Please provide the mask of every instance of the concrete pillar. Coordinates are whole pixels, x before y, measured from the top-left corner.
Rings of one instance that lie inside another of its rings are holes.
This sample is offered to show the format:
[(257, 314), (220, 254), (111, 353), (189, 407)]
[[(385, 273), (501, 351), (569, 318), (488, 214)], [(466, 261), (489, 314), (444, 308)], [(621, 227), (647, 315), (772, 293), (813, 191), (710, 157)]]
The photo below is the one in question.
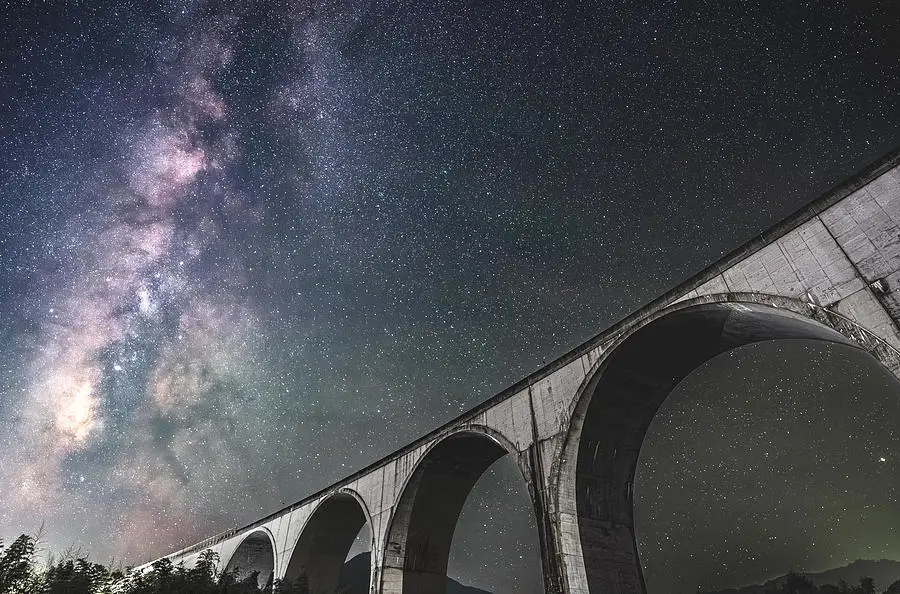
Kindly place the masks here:
[(551, 499), (548, 487), (544, 479), (544, 465), (541, 447), (539, 443), (534, 443), (519, 457), (519, 465), (527, 479), (527, 486), (533, 503), (539, 540), (544, 590), (547, 594), (560, 594), (564, 593), (563, 582), (562, 556), (557, 544), (559, 537), (559, 523), (555, 517), (550, 504)]

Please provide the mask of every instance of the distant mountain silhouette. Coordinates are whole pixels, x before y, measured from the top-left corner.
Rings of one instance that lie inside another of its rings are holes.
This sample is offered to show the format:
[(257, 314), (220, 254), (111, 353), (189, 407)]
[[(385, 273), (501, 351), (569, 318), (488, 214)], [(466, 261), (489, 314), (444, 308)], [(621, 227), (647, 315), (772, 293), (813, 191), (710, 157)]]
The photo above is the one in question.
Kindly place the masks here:
[[(837, 585), (839, 581), (843, 580), (851, 585), (858, 584), (861, 577), (870, 577), (874, 580), (877, 592), (883, 592), (894, 582), (900, 579), (900, 562), (884, 559), (880, 560), (857, 560), (845, 566), (828, 570), (818, 573), (805, 573), (803, 574), (817, 586), (828, 584)], [(786, 576), (782, 576), (758, 585), (752, 585), (707, 592), (707, 594), (763, 594), (768, 590), (775, 589), (784, 583)]]
[[(370, 563), (370, 552), (365, 552), (357, 555), (345, 563), (341, 571), (339, 593), (344, 594), (368, 594)], [(490, 594), (490, 592), (477, 588), (463, 585), (448, 577), (446, 589), (446, 594)]]

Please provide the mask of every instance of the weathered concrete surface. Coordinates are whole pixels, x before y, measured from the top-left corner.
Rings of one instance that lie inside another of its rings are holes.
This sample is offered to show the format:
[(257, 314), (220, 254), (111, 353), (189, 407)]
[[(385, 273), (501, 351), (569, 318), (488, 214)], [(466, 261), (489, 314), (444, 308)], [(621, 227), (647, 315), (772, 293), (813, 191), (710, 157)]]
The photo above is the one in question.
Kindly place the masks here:
[(199, 553), (208, 548), (218, 552), (224, 565), (271, 562), (273, 577), (303, 578), (315, 592), (332, 591), (338, 562), (344, 559), (356, 530), (367, 521), (372, 533), (372, 593), (442, 592), (450, 542), (458, 513), (473, 484), (493, 460), (510, 454), (523, 472), (534, 506), (541, 543), (546, 592), (605, 593), (642, 592), (643, 580), (634, 540), (632, 509), (634, 469), (646, 428), (673, 386), (703, 362), (720, 353), (753, 342), (798, 338), (831, 341), (867, 351), (894, 374), (900, 374), (900, 153), (895, 151), (778, 225), (572, 351), (451, 422), (338, 483), (250, 525), (223, 533), (169, 556), (176, 562), (194, 563)]

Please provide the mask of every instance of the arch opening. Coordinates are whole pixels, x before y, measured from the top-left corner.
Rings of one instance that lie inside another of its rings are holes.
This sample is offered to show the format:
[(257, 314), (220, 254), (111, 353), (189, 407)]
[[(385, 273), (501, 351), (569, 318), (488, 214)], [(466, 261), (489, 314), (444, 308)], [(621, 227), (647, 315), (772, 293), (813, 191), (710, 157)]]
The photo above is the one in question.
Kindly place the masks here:
[[(544, 594), (540, 540), (528, 486), (516, 461), (507, 454), (494, 462), (475, 483), (462, 508), (453, 537), (448, 566), (448, 580), (453, 580), (465, 586), (479, 588), (495, 594)], [(448, 581), (448, 592), (452, 587)]]
[(720, 354), (745, 345), (773, 340), (798, 339), (832, 342), (859, 349), (859, 345), (824, 324), (791, 311), (753, 303), (704, 303), (679, 309), (664, 315), (633, 332), (610, 353), (592, 379), (582, 398), (581, 412), (575, 414), (580, 431), (568, 447), (577, 447), (573, 478), (570, 474), (564, 479), (573, 487), (581, 558), (588, 592), (646, 592), (635, 538), (633, 508), (633, 487), (635, 470), (644, 436), (659, 407), (676, 385), (695, 369)]
[(236, 549), (225, 568), (224, 572), (233, 575), (237, 582), (244, 582), (256, 577), (256, 584), (258, 588), (271, 588), (273, 580), (275, 563), (275, 556), (272, 541), (268, 533), (262, 530), (256, 530), (247, 536)]
[[(893, 527), (896, 457), (900, 450), (900, 434), (893, 428), (900, 415), (900, 385), (887, 369), (862, 350), (821, 341), (783, 340), (749, 345), (725, 353), (698, 368), (674, 389), (655, 416), (643, 443), (635, 477), (635, 529), (644, 579), (649, 593), (689, 594), (757, 583), (795, 571), (803, 573), (838, 568), (859, 559), (895, 558), (900, 542)], [(875, 575), (880, 591), (894, 581)], [(860, 566), (860, 574), (846, 580), (853, 584), (866, 571)]]
[(349, 493), (341, 492), (329, 497), (319, 504), (303, 528), (296, 544), (284, 575), (284, 582), (311, 594), (331, 594), (338, 591), (341, 584), (341, 571), (358, 537), (368, 524), (367, 513), (355, 496)]
[(387, 540), (382, 572), (382, 593), (387, 594), (439, 594), (446, 591), (447, 572), (454, 532), (462, 509), (474, 485), (490, 466), (509, 452), (508, 447), (484, 433), (469, 430), (454, 434), (442, 440), (424, 455), (405, 486), (391, 522)]

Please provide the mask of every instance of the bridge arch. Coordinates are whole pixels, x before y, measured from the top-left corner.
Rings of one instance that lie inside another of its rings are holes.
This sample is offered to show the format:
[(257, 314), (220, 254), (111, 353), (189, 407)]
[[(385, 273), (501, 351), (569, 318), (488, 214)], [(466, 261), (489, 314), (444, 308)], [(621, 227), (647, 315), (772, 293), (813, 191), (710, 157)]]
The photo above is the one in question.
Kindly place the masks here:
[(552, 470), (552, 506), (559, 515), (561, 533), (556, 537), (562, 554), (562, 569), (570, 593), (629, 593), (646, 591), (635, 539), (633, 512), (633, 481), (640, 450), (647, 428), (666, 397), (687, 375), (712, 358), (742, 346), (765, 341), (800, 339), (825, 341), (866, 351), (882, 364), (893, 363), (900, 354), (880, 338), (849, 319), (814, 304), (779, 296), (752, 294), (709, 295), (673, 305), (627, 329), (597, 361), (578, 390), (570, 412), (571, 421), (561, 453)]
[(257, 585), (262, 588), (272, 583), (276, 564), (275, 542), (273, 536), (267, 528), (256, 528), (246, 535), (231, 555), (224, 569), (225, 574), (237, 570), (236, 576), (239, 581), (247, 578), (255, 572), (257, 573)]
[(519, 453), (513, 444), (500, 433), (486, 426), (469, 424), (433, 442), (419, 458), (403, 485), (388, 525), (381, 569), (381, 593), (386, 594), (438, 594), (445, 591), (447, 569), (454, 530), (462, 508), (475, 483), (493, 463), (508, 454), (518, 463)]
[[(286, 568), (283, 579), (289, 583), (300, 586), (302, 591), (312, 594), (330, 594), (338, 590), (341, 569), (360, 530), (366, 525), (372, 526), (370, 513), (364, 500), (355, 490), (344, 488), (327, 496), (318, 503), (301, 529)], [(370, 530), (370, 549), (374, 552), (374, 530)]]

